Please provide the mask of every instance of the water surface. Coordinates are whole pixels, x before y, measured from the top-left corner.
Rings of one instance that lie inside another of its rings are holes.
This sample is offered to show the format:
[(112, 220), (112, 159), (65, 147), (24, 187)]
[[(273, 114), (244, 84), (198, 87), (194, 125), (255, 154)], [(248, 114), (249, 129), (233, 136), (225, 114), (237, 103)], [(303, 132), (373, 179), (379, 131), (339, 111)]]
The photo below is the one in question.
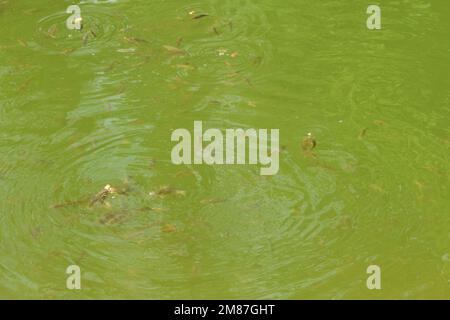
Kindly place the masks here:
[[(359, 1), (238, 0), (180, 1), (52, 1), (0, 0), (0, 298), (64, 299), (87, 298), (209, 299), (311, 299), (388, 298), (393, 299), (450, 298), (449, 134), (450, 98), (450, 4), (445, 0), (378, 1), (382, 9), (382, 30), (370, 31), (366, 28), (366, 4)], [(202, 120), (206, 128), (278, 128), (281, 138), (280, 172), (272, 177), (259, 176), (259, 166), (175, 166), (170, 162), (171, 132), (177, 128), (193, 129), (193, 120)], [(128, 195), (108, 200), (110, 206), (90, 206), (84, 200), (108, 185), (129, 185)], [(79, 4), (85, 24), (83, 32), (66, 29), (66, 8), (71, 4)], [(82, 269), (82, 291), (66, 290), (66, 268), (74, 263)], [(366, 268), (374, 263), (382, 268), (382, 290), (368, 290)], [(185, 196), (151, 197), (147, 194), (165, 184), (187, 192)], [(310, 131), (318, 141), (314, 157), (303, 154), (299, 142)], [(163, 46), (178, 47), (184, 54), (173, 53)], [(96, 36), (82, 38), (91, 29)], [(192, 20), (197, 13), (209, 16)]]

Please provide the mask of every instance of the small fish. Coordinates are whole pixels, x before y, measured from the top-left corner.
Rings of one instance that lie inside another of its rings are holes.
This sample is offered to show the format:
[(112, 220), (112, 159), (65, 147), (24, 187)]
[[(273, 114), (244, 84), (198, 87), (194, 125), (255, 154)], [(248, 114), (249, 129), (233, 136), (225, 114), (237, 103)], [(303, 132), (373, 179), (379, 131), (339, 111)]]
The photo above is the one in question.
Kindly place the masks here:
[(57, 25), (53, 25), (47, 30), (46, 34), (48, 34), (46, 35), (54, 39), (55, 37), (56, 39), (56, 34), (58, 33), (58, 29)]
[(61, 51), (64, 55), (66, 55), (72, 53), (75, 49), (73, 48), (66, 48)]
[(180, 47), (182, 42), (183, 42), (183, 38), (181, 37), (177, 39), (176, 46), (178, 49)]
[(146, 64), (150, 61), (150, 57), (148, 56), (147, 56), (143, 58), (145, 59), (140, 62), (133, 64), (133, 66), (134, 68), (142, 66), (145, 64)]
[(74, 201), (70, 200), (62, 203), (53, 205), (52, 208), (57, 209), (61, 208), (77, 206), (82, 204), (86, 202), (83, 200), (76, 200)]
[(384, 193), (385, 191), (382, 187), (376, 184), (371, 184), (369, 185), (370, 189), (373, 189), (371, 190), (375, 191), (379, 193)]
[(83, 36), (82, 40), (83, 44), (83, 46), (86, 46), (88, 42), (89, 34), (90, 33), (85, 33)]
[(192, 19), (199, 19), (210, 16), (207, 14), (200, 14), (198, 15), (193, 17)]
[(216, 35), (220, 35), (220, 34), (215, 26), (214, 28), (213, 26), (213, 30)]
[(262, 61), (262, 57), (259, 57), (259, 56), (255, 58), (253, 62), (253, 64), (258, 66), (261, 65)]
[(87, 43), (90, 36), (94, 37), (95, 38), (97, 37), (96, 33), (95, 33), (91, 30), (90, 30), (84, 34), (83, 37), (83, 45), (85, 46)]
[(30, 230), (31, 236), (35, 239), (39, 238), (42, 233), (41, 228), (39, 227), (31, 227)]
[(167, 45), (162, 46), (169, 52), (172, 54), (179, 55), (185, 55), (186, 53), (187, 52), (182, 49), (175, 47)]
[(301, 145), (302, 150), (306, 152), (312, 151), (316, 146), (316, 144), (317, 144), (315, 139), (312, 135), (312, 133), (308, 133), (303, 139)]
[(164, 186), (159, 189), (160, 190), (150, 192), (149, 195), (152, 196), (157, 196), (162, 197), (170, 195), (174, 195), (185, 196), (187, 191), (175, 189), (167, 186)]
[(256, 103), (252, 101), (248, 101), (247, 105), (253, 108), (256, 108), (257, 107)]
[(365, 129), (362, 129), (358, 136), (358, 139), (361, 140), (365, 137), (367, 132), (367, 128), (363, 128)]
[(29, 9), (22, 12), (27, 15), (32, 15), (39, 10), (36, 9), (38, 8), (31, 8), (33, 9)]
[(177, 229), (175, 225), (169, 224), (165, 224), (161, 229), (162, 232), (167, 233), (173, 233), (177, 231)]
[(176, 173), (175, 176), (177, 178), (192, 176), (194, 176), (194, 172), (185, 170), (186, 171), (181, 171)]
[(126, 215), (122, 213), (108, 213), (102, 217), (99, 221), (101, 224), (106, 225), (116, 224), (122, 222), (126, 219)]
[(114, 69), (117, 64), (119, 64), (119, 62), (115, 60), (109, 64), (109, 66), (104, 70), (106, 71), (110, 71)]
[(163, 213), (169, 211), (168, 209), (157, 207), (154, 207), (150, 208), (150, 210), (158, 213)]
[(20, 39), (17, 39), (17, 41), (20, 45), (24, 47), (28, 47), (28, 44), (24, 41)]
[(134, 37), (130, 37), (124, 36), (123, 39), (125, 42), (134, 44), (141, 43), (145, 43), (149, 42), (147, 40)]
[(199, 202), (204, 205), (213, 204), (221, 203), (226, 201), (225, 199), (217, 198), (206, 198), (208, 199), (204, 199)]
[(107, 197), (111, 194), (118, 193), (118, 190), (112, 187), (110, 186), (112, 185), (107, 184), (104, 188), (93, 197), (89, 205), (90, 206), (92, 206), (98, 202), (99, 202), (102, 204), (104, 204)]
[(122, 53), (131, 53), (136, 51), (136, 49), (134, 48), (120, 48), (122, 49), (117, 49), (117, 52)]
[(31, 78), (28, 79), (17, 88), (17, 91), (22, 91), (26, 89), (29, 85), (33, 79)]
[(359, 140), (362, 140), (365, 136), (367, 132), (368, 128), (363, 128), (359, 134), (358, 137)]
[(246, 77), (244, 77), (244, 79), (249, 86), (252, 87), (253, 87), (253, 85), (250, 79)]
[(174, 66), (177, 68), (187, 70), (193, 70), (196, 68), (191, 65), (187, 63), (188, 64), (178, 64)]

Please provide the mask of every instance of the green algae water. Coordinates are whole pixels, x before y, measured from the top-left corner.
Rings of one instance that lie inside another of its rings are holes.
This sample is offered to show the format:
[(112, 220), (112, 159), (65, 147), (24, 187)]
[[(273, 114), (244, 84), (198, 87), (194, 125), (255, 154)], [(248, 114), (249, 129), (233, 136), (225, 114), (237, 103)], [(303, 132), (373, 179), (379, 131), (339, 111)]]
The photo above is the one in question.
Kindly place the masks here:
[[(0, 0), (0, 299), (450, 299), (450, 196), (448, 179), (450, 142), (450, 3), (446, 0), (376, 1), (381, 10), (381, 29), (369, 30), (366, 24), (368, 3), (363, 1), (235, 0), (182, 1), (178, 0), (54, 1)], [(171, 133), (178, 128), (193, 130), (194, 121), (202, 121), (205, 128), (272, 128), (280, 130), (279, 171), (276, 175), (262, 176), (257, 165), (173, 165)], [(69, 5), (81, 8), (82, 30), (67, 28)], [(81, 271), (81, 290), (67, 288), (68, 266), (78, 266)], [(368, 289), (369, 266), (379, 266), (381, 289)], [(300, 145), (309, 132), (317, 144), (312, 152), (305, 152)], [(107, 184), (118, 192), (105, 192)]]

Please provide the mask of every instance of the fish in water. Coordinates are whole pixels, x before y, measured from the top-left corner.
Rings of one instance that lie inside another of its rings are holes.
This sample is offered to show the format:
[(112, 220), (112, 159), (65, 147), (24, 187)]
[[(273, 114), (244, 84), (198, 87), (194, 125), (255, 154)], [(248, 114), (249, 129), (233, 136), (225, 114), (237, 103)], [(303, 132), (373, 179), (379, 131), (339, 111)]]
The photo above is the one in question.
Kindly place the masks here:
[(149, 42), (147, 40), (134, 37), (130, 37), (124, 36), (123, 39), (123, 41), (129, 43), (134, 44), (141, 43), (145, 43)]
[(84, 33), (83, 38), (83, 45), (86, 46), (90, 36), (93, 36), (95, 38), (98, 36), (91, 30), (87, 31), (89, 32)]
[(317, 144), (315, 139), (312, 134), (313, 133), (308, 133), (303, 139), (301, 143), (301, 147), (303, 151), (307, 152), (311, 152), (316, 146)]
[(167, 45), (162, 46), (169, 52), (172, 54), (179, 55), (185, 55), (186, 53), (187, 52), (182, 49), (175, 47)]
[(112, 185), (107, 184), (104, 188), (93, 197), (90, 203), (90, 206), (92, 206), (97, 203), (99, 202), (99, 203), (103, 204), (108, 196), (108, 195), (116, 193), (118, 193), (118, 190), (112, 187), (110, 186)]
[(59, 30), (57, 26), (58, 25), (53, 25), (46, 31), (46, 35), (54, 39), (56, 38), (56, 34), (57, 34)]
[(363, 128), (365, 129), (362, 129), (358, 136), (358, 139), (361, 140), (365, 137), (366, 134), (368, 129), (367, 128)]
[(199, 19), (210, 16), (207, 14), (200, 14), (195, 16), (191, 19)]
[(170, 195), (174, 195), (185, 196), (187, 191), (175, 189), (167, 186), (163, 186), (157, 190), (149, 193), (150, 196), (157, 196), (162, 197)]
[(97, 203), (108, 205), (105, 201), (109, 195), (113, 195), (115, 194), (122, 195), (126, 195), (130, 192), (130, 187), (128, 181), (124, 181), (124, 185), (119, 188), (115, 188), (108, 184), (100, 191), (93, 197), (89, 198), (89, 196), (79, 200), (74, 200), (66, 201), (62, 203), (53, 205), (53, 208), (58, 209), (58, 208), (73, 207), (81, 205), (86, 205), (87, 203), (90, 208)]

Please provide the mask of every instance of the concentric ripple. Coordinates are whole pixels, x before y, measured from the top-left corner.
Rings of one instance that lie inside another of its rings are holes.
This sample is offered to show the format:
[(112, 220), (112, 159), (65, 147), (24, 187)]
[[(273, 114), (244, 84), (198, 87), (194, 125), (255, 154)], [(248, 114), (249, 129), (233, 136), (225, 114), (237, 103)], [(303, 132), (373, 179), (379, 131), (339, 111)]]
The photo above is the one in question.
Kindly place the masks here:
[(34, 39), (34, 45), (37, 50), (50, 54), (68, 54), (73, 52), (82, 53), (94, 53), (100, 50), (104, 50), (109, 47), (118, 30), (123, 29), (125, 18), (117, 14), (110, 14), (104, 7), (100, 8), (96, 6), (84, 6), (81, 14), (83, 21), (83, 26), (81, 30), (69, 30), (66, 26), (66, 20), (71, 16), (64, 11), (57, 12), (48, 16), (44, 17), (37, 22), (36, 33)]

